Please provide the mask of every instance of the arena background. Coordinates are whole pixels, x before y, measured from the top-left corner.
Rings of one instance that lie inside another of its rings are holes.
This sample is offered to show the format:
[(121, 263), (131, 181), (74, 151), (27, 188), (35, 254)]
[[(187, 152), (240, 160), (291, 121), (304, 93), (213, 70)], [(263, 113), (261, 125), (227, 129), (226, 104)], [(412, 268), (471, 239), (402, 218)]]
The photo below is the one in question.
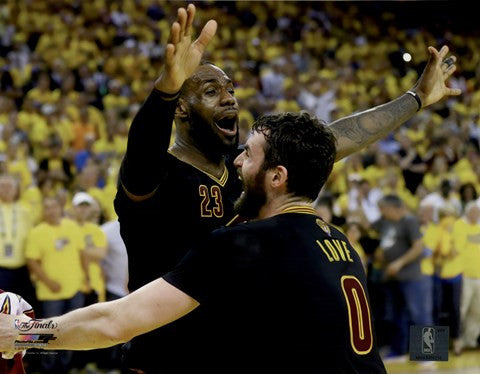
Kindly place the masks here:
[[(465, 203), (478, 197), (461, 195), (467, 183), (480, 193), (480, 122), (479, 60), (480, 38), (476, 12), (454, 2), (387, 1), (383, 2), (227, 2), (197, 1), (197, 31), (210, 17), (218, 20), (219, 29), (205, 56), (233, 77), (241, 111), (241, 126), (243, 140), (252, 122), (260, 113), (307, 110), (328, 122), (391, 100), (412, 87), (426, 63), (427, 47), (447, 45), (458, 58), (457, 69), (449, 84), (463, 90), (462, 96), (446, 100), (422, 111), (400, 130), (362, 152), (337, 163), (323, 194), (329, 202), (332, 215), (342, 223), (358, 220), (363, 226), (361, 242), (369, 265), (376, 245), (364, 217), (369, 212), (349, 211), (348, 193), (359, 180), (368, 181), (370, 189), (399, 194), (415, 215), (423, 199), (438, 191), (443, 180), (449, 180), (452, 189), (448, 199), (459, 204), (456, 216), (461, 217)], [(71, 198), (76, 191), (86, 191), (98, 201), (100, 208), (97, 224), (117, 219), (113, 207), (119, 164), (126, 146), (126, 138), (131, 120), (149, 92), (161, 67), (170, 25), (179, 6), (187, 6), (186, 2), (172, 1), (114, 0), (2, 0), (0, 6), (0, 172), (14, 174), (20, 182), (20, 200), (37, 225), (41, 220), (41, 201), (44, 196), (60, 195), (64, 200), (66, 214), (72, 214)], [(428, 366), (415, 363), (387, 363), (390, 373), (426, 372), (461, 373), (480, 373), (480, 350), (471, 348), (458, 357), (450, 352), (450, 361)], [(399, 154), (404, 144), (415, 151), (426, 170), (415, 183), (408, 179), (400, 167)], [(57, 144), (72, 174), (60, 182), (54, 175), (42, 173), (42, 166), (57, 157), (52, 150)], [(35, 372), (42, 354), (32, 351), (24, 357), (28, 372)], [(82, 372), (100, 372), (94, 360)], [(381, 343), (388, 345), (388, 335), (382, 330), (379, 337)]]

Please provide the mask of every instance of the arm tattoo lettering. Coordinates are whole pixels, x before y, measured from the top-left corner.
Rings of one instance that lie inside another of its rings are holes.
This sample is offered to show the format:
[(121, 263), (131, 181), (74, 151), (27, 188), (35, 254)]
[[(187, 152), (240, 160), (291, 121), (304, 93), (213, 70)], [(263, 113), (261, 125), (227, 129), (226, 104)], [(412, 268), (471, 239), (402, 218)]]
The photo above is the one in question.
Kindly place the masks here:
[(25, 332), (29, 331), (33, 329), (55, 329), (58, 327), (58, 323), (51, 321), (53, 320), (31, 319), (27, 321), (22, 321), (18, 319), (15, 319), (15, 328), (20, 331)]
[(51, 333), (38, 333), (38, 330), (53, 330), (57, 328), (59, 324), (52, 320), (32, 319), (26, 321), (22, 321), (18, 319), (15, 319), (14, 323), (15, 329), (19, 330), (19, 333), (15, 340), (14, 344), (16, 349), (39, 348), (46, 347), (49, 343), (49, 341), (57, 339), (55, 335)]

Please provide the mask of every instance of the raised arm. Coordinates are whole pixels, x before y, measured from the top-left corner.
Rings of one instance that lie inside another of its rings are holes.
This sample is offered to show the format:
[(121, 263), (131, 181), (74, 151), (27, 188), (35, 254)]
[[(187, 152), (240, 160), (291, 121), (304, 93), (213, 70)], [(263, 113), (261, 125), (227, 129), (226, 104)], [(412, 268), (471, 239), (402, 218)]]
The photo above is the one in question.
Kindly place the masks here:
[(127, 150), (122, 163), (120, 174), (122, 184), (128, 196), (134, 200), (142, 200), (151, 196), (162, 177), (161, 173), (162, 167), (168, 149), (179, 91), (187, 78), (191, 76), (200, 63), (205, 48), (215, 34), (217, 25), (213, 20), (208, 21), (195, 41), (191, 41), (192, 25), (195, 14), (195, 7), (191, 3), (186, 9), (179, 8), (177, 20), (171, 27), (169, 42), (166, 47), (164, 67), (154, 85), (154, 89), (134, 118), (129, 132)]
[(125, 297), (111, 302), (98, 303), (85, 308), (78, 309), (61, 316), (41, 320), (37, 319), (31, 319), (24, 315), (20, 316), (15, 316), (0, 314), (0, 352), (10, 352), (35, 347), (45, 349), (56, 349), (85, 350), (112, 346), (129, 340), (134, 337), (169, 323), (181, 317), (196, 308), (200, 304), (189, 296), (162, 279), (158, 279)]
[(455, 56), (446, 57), (449, 50), (447, 46), (443, 46), (439, 52), (432, 46), (428, 47), (429, 60), (421, 76), (411, 91), (417, 95), (420, 101), (420, 105), (412, 94), (407, 93), (385, 104), (373, 108), (332, 122), (330, 126), (337, 138), (337, 161), (355, 152), (384, 137), (390, 132), (414, 116), (419, 109), (430, 105), (448, 96), (461, 95), (461, 90), (447, 87), (445, 82), (456, 69), (455, 62)]

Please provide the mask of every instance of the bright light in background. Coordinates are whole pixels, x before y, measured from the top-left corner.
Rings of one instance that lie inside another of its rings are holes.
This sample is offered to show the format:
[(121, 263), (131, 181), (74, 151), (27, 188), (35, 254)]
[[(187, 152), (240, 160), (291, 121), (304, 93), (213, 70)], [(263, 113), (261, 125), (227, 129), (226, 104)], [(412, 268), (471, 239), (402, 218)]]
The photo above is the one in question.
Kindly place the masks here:
[(402, 55), (404, 61), (406, 62), (410, 62), (412, 58), (410, 54), (408, 53), (404, 53), (403, 56)]

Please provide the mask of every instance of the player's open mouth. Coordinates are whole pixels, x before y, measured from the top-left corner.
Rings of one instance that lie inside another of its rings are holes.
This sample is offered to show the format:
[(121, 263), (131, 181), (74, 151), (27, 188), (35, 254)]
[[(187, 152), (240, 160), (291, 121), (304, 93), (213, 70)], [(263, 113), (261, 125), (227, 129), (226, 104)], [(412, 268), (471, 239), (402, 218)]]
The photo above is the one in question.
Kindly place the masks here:
[(237, 129), (238, 115), (237, 111), (230, 111), (223, 116), (223, 117), (218, 119), (214, 122), (216, 126), (220, 131), (222, 133), (227, 136), (235, 136), (237, 133)]

